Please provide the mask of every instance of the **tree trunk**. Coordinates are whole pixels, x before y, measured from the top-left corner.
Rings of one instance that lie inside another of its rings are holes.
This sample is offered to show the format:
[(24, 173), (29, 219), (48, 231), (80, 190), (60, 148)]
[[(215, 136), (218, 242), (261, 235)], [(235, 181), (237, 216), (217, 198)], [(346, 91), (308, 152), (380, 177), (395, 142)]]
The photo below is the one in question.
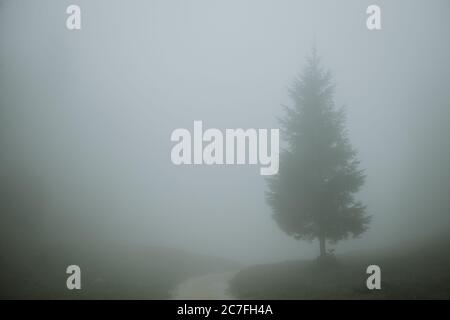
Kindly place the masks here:
[(326, 254), (326, 240), (325, 236), (321, 235), (320, 237), (319, 235), (320, 249), (320, 257), (324, 257)]

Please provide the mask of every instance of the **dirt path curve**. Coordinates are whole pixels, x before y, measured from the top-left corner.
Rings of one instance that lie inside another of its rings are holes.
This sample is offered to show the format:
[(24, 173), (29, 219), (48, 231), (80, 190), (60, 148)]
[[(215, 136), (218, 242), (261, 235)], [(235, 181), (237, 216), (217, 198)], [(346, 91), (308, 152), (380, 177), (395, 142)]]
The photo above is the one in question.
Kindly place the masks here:
[(223, 273), (214, 273), (196, 277), (190, 278), (178, 285), (172, 293), (172, 299), (188, 299), (225, 300), (233, 299), (233, 298), (228, 291), (230, 281), (237, 272), (225, 272)]

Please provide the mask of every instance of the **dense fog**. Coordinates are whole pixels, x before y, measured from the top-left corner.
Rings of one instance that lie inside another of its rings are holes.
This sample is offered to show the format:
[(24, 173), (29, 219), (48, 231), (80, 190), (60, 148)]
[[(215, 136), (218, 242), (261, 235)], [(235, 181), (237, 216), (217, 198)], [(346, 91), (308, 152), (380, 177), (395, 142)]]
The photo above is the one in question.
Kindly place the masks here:
[[(450, 44), (448, 40), (450, 3), (446, 1), (412, 1), (214, 0), (128, 1), (110, 0), (42, 1), (2, 0), (0, 4), (0, 198), (1, 258), (12, 266), (33, 263), (31, 256), (43, 251), (68, 254), (72, 250), (89, 250), (97, 246), (164, 247), (248, 265), (300, 259), (314, 259), (317, 255), (319, 242), (298, 241), (284, 233), (276, 224), (265, 198), (266, 179), (255, 165), (174, 165), (171, 160), (171, 133), (178, 128), (193, 130), (194, 121), (202, 120), (204, 128), (279, 128), (284, 105), (292, 105), (288, 90), (315, 47), (323, 67), (330, 70), (336, 86), (334, 100), (337, 106), (345, 106), (349, 141), (356, 150), (367, 179), (355, 196), (364, 203), (371, 218), (368, 230), (356, 238), (330, 244), (336, 254), (371, 253), (395, 248), (412, 247), (449, 238), (450, 216), (450, 146), (448, 139), (450, 132)], [(66, 7), (74, 2), (81, 7), (82, 30), (71, 31), (66, 28)], [(375, 2), (382, 10), (382, 30), (368, 31), (366, 8)], [(287, 146), (281, 134), (281, 148)]]

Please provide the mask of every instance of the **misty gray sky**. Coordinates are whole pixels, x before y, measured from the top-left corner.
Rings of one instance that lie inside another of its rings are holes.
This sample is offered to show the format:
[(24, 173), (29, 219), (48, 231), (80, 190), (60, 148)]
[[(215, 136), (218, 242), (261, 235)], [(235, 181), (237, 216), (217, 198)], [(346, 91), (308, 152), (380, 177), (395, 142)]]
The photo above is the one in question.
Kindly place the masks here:
[[(194, 120), (202, 120), (205, 128), (278, 128), (277, 117), (283, 116), (281, 104), (290, 104), (287, 88), (302, 68), (314, 42), (324, 65), (332, 71), (336, 85), (336, 105), (346, 105), (350, 140), (358, 150), (367, 179), (359, 195), (373, 217), (370, 229), (357, 240), (337, 244), (337, 251), (387, 246), (394, 239), (408, 239), (408, 232), (424, 222), (420, 212), (415, 212), (406, 205), (412, 195), (409, 190), (418, 146), (429, 142), (416, 139), (424, 132), (439, 130), (423, 122), (432, 123), (441, 108), (449, 109), (450, 45), (448, 40), (450, 1), (337, 1), (262, 0), (81, 1), (0, 1), (0, 93), (3, 155), (1, 172), (25, 169), (42, 180), (56, 207), (71, 209), (55, 211), (54, 216), (68, 216), (82, 226), (94, 225), (98, 234), (109, 234), (122, 241), (167, 246), (232, 258), (251, 263), (315, 256), (318, 244), (297, 241), (285, 235), (274, 222), (264, 197), (266, 185), (258, 166), (174, 166), (170, 160), (170, 133), (177, 128), (192, 129)], [(65, 27), (65, 9), (71, 2), (80, 5), (82, 12), (82, 31), (70, 32)], [(382, 11), (382, 31), (367, 31), (365, 10), (369, 4), (378, 4)], [(50, 222), (49, 228), (58, 236), (57, 222)], [(433, 230), (440, 222), (434, 221), (426, 231)], [(430, 94), (435, 100), (423, 99)]]

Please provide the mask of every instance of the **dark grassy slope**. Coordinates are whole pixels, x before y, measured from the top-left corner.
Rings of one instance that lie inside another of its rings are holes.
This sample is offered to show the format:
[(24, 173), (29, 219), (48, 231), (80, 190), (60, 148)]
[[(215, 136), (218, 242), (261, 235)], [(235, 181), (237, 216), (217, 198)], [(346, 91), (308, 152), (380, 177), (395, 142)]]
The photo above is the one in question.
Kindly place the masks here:
[[(213, 257), (188, 253), (180, 250), (157, 247), (121, 247), (112, 245), (107, 248), (98, 249), (92, 248), (77, 252), (73, 250), (66, 252), (54, 250), (44, 253), (36, 254), (28, 260), (35, 263), (11, 264), (11, 259), (1, 258), (0, 289), (0, 297), (4, 299), (18, 298), (33, 299), (161, 299), (170, 298), (170, 292), (177, 284), (191, 276), (195, 276), (211, 272), (217, 272), (239, 268), (235, 262)], [(66, 287), (67, 276), (65, 270), (68, 264), (77, 264), (81, 267), (82, 275), (82, 290), (69, 291)]]
[[(242, 299), (450, 299), (450, 255), (448, 251), (448, 242), (388, 252), (374, 252), (363, 254), (337, 257), (338, 265), (327, 268), (319, 268), (316, 261), (294, 261), (250, 267), (238, 273), (232, 280), (230, 289), (233, 295)], [(366, 280), (368, 276), (365, 272), (368, 265), (377, 264), (381, 267), (382, 290), (367, 290), (366, 285)]]

